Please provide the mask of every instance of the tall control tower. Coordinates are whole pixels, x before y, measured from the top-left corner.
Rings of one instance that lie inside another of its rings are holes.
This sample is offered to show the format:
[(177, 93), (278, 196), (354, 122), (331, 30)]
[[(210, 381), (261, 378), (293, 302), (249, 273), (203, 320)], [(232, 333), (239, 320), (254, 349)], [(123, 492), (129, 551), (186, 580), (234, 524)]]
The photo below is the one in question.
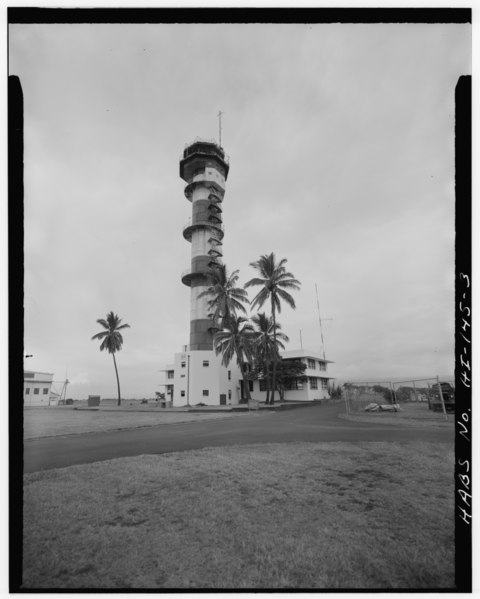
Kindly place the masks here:
[(222, 241), (224, 234), (222, 219), (222, 203), (225, 191), (225, 183), (229, 170), (229, 162), (222, 148), (213, 141), (196, 140), (185, 148), (180, 163), (180, 176), (187, 184), (184, 191), (186, 197), (192, 204), (192, 215), (183, 231), (184, 238), (191, 243), (191, 264), (189, 269), (182, 273), (182, 282), (191, 288), (190, 313), (190, 351), (213, 349), (212, 324), (207, 305), (210, 298), (206, 296), (199, 298), (200, 294), (210, 285), (206, 276), (207, 268), (222, 264)]

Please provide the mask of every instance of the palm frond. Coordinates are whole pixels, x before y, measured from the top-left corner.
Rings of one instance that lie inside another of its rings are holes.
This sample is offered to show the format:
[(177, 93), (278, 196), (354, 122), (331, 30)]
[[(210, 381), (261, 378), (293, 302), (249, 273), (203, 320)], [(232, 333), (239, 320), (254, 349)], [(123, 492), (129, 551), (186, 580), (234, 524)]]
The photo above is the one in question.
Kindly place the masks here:
[(280, 298), (288, 304), (291, 308), (295, 309), (296, 307), (295, 302), (292, 296), (287, 292), (282, 289), (278, 289), (277, 291), (279, 298)]
[(98, 319), (96, 322), (102, 326), (107, 329), (109, 329), (109, 325), (106, 320), (102, 319)]
[(252, 286), (264, 286), (267, 281), (266, 279), (258, 278), (259, 277), (254, 277), (246, 283), (245, 282), (244, 288), (248, 288)]
[(107, 331), (103, 331), (101, 332), (96, 334), (90, 339), (94, 340), (97, 339), (101, 339), (110, 333)]

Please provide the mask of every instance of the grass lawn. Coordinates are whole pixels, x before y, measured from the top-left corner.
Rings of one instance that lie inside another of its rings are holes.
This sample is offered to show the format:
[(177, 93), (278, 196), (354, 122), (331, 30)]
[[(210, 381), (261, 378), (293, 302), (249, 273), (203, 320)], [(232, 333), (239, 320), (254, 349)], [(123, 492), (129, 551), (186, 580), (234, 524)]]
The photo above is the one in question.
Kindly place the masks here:
[(112, 430), (190, 422), (223, 418), (253, 416), (252, 414), (248, 414), (225, 412), (213, 413), (177, 412), (162, 410), (157, 412), (139, 411), (120, 411), (110, 410), (106, 411), (80, 410), (75, 410), (71, 408), (33, 408), (24, 410), (24, 439), (30, 439), (42, 437), (108, 431)]
[(220, 448), (114, 460), (24, 475), (24, 546), (23, 589), (88, 589), (204, 589), (418, 589), (453, 588), (454, 582), (454, 447), (435, 443), (314, 443), (280, 444)]

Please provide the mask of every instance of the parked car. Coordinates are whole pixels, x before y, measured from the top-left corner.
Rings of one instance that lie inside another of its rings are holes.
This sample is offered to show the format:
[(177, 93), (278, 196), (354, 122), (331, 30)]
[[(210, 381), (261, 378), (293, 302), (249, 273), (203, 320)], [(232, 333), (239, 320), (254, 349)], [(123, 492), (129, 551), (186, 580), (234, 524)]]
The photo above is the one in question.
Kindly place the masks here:
[(443, 411), (442, 402), (442, 398), (440, 394), (440, 388), (442, 394), (446, 412), (455, 412), (455, 390), (448, 382), (442, 382), (439, 384), (434, 384), (430, 390), (429, 403), (429, 409), (436, 412)]

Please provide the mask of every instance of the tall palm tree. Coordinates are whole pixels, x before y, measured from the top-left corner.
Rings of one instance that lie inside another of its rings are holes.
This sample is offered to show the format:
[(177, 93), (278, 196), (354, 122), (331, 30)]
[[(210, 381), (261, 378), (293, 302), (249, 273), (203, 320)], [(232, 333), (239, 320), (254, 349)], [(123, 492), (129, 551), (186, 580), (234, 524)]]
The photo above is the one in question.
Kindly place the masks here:
[(216, 333), (213, 339), (215, 351), (217, 355), (222, 354), (222, 364), (227, 367), (234, 356), (235, 356), (242, 375), (244, 392), (247, 400), (250, 400), (250, 395), (248, 375), (244, 366), (245, 362), (250, 363), (252, 359), (253, 355), (255, 339), (255, 334), (252, 326), (245, 317), (234, 317), (230, 316), (226, 322), (223, 330)]
[(252, 321), (255, 326), (255, 356), (260, 367), (263, 371), (266, 383), (266, 404), (269, 404), (270, 392), (270, 365), (274, 356), (279, 348), (284, 349), (283, 341), (288, 343), (289, 339), (284, 333), (280, 331), (281, 326), (277, 323), (273, 325), (273, 319), (262, 312), (252, 317)]
[[(271, 307), (271, 312), (274, 328), (274, 339), (276, 339), (276, 312), (281, 312), (281, 304), (284, 300), (291, 308), (295, 309), (295, 303), (293, 298), (286, 289), (299, 290), (301, 283), (295, 279), (292, 273), (286, 271), (285, 265), (288, 259), (281, 259), (277, 264), (274, 252), (261, 256), (257, 261), (250, 264), (261, 276), (253, 278), (245, 284), (245, 288), (252, 286), (262, 286), (260, 290), (251, 302), (252, 307), (258, 306), (260, 309), (270, 297)], [(276, 366), (279, 358), (277, 350), (273, 356), (272, 389), (272, 394), (269, 403), (274, 404)]]
[(106, 350), (112, 355), (116, 374), (118, 393), (118, 406), (121, 406), (121, 399), (120, 386), (117, 366), (115, 356), (115, 352), (122, 350), (123, 338), (119, 331), (126, 328), (130, 328), (130, 324), (121, 324), (122, 319), (121, 319), (112, 311), (107, 314), (106, 319), (98, 319), (96, 322), (106, 329), (92, 336), (92, 340), (98, 339), (102, 339), (102, 342), (100, 346), (100, 351)]
[(207, 302), (208, 307), (212, 312), (210, 315), (221, 330), (231, 316), (235, 317), (238, 311), (242, 312), (246, 314), (246, 310), (243, 304), (248, 302), (247, 292), (243, 288), (237, 287), (238, 275), (239, 271), (235, 270), (229, 275), (226, 267), (223, 263), (208, 269), (207, 274), (210, 284), (206, 290), (199, 294), (199, 297), (209, 296), (212, 298)]

